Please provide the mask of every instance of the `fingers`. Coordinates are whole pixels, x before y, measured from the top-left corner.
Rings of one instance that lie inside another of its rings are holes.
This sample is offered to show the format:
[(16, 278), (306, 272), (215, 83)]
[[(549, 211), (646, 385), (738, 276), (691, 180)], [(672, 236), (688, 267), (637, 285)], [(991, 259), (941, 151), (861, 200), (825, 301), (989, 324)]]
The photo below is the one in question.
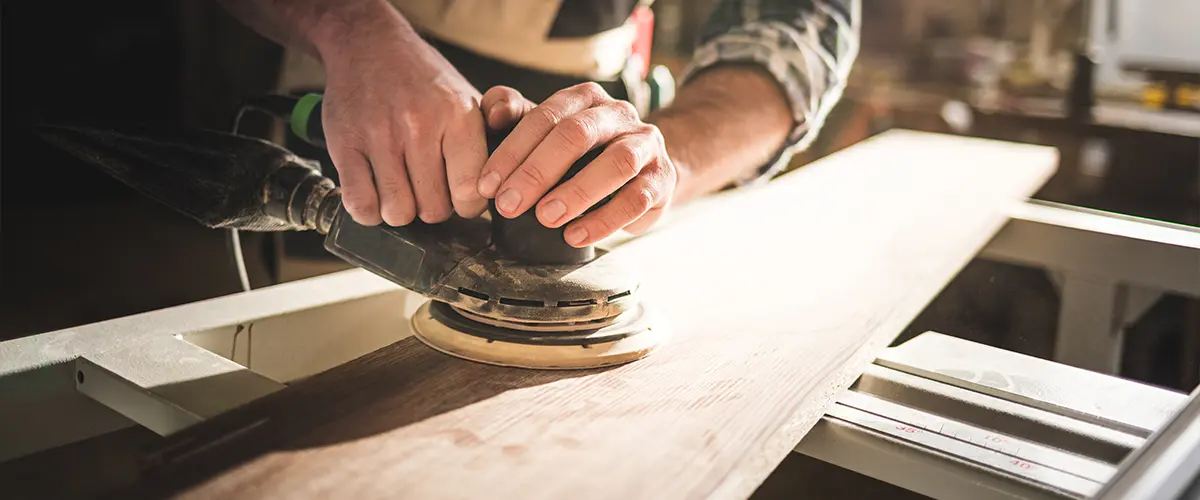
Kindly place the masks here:
[(604, 99), (610, 99), (600, 86), (594, 83), (585, 83), (558, 92), (539, 105), (528, 111), (489, 158), (485, 164), (479, 188), (482, 195), (486, 198), (496, 198), (500, 183), (492, 184), (497, 178), (502, 181), (510, 176), (563, 119), (590, 107)]
[(600, 155), (572, 178), (564, 182), (539, 201), (536, 212), (539, 222), (548, 227), (557, 227), (577, 217), (638, 175), (646, 164), (655, 159), (660, 145), (657, 134), (643, 134), (625, 135), (605, 146)]
[(656, 224), (661, 217), (665, 214), (667, 207), (664, 205), (652, 208), (637, 220), (624, 227), (623, 230), (634, 235), (639, 235), (644, 233)]
[(567, 243), (575, 247), (591, 245), (638, 220), (648, 213), (651, 209), (665, 207), (668, 200), (670, 185), (669, 167), (657, 164), (652, 168), (648, 168), (619, 190), (609, 202), (566, 226), (563, 237)]
[(342, 189), (342, 205), (356, 223), (367, 226), (375, 226), (382, 222), (379, 200), (374, 182), (372, 178), (372, 170), (365, 156), (355, 149), (330, 146), (329, 150), (330, 156), (338, 172)]
[(488, 156), (484, 126), (484, 117), (478, 108), (473, 107), (460, 118), (451, 122), (442, 141), (442, 153), (445, 159), (446, 175), (449, 187), (451, 201), (455, 213), (464, 218), (472, 218), (481, 215), (487, 206), (487, 200), (480, 195), (477, 187), (480, 172)]
[[(413, 135), (412, 144), (406, 149), (405, 157), (408, 167), (408, 176), (411, 183), (417, 206), (417, 216), (426, 223), (435, 223), (442, 222), (449, 218), (453, 209), (450, 199), (446, 168), (442, 152), (442, 141), (431, 135)], [(457, 147), (462, 145), (451, 145)]]
[[(472, 100), (444, 107), (441, 112), (446, 124), (431, 127), (429, 123), (404, 117), (399, 120), (404, 125), (393, 127), (381, 126), (370, 128), (371, 133), (364, 142), (369, 143), (369, 174), (373, 172), (373, 189), (375, 197), (375, 220), (381, 220), (391, 226), (405, 226), (417, 219), (430, 224), (445, 222), (455, 211), (464, 217), (477, 217), (486, 207), (486, 201), (477, 191), (478, 174), (487, 156), (483, 118)], [(364, 220), (372, 220), (368, 214)]]
[[(481, 110), (481, 94), (429, 46), (403, 47), (385, 43), (364, 54), (329, 61), (322, 118), (331, 156), (341, 175), (344, 207), (358, 223), (373, 225), (385, 222), (393, 226), (405, 226), (419, 219), (430, 224), (444, 222), (457, 212), (465, 218), (480, 216), (488, 203), (478, 192), (479, 173), (487, 159), (486, 120)], [(494, 109), (498, 119), (514, 120), (532, 105), (512, 89), (501, 89), (489, 95), (489, 110)]]
[(644, 175), (661, 176), (662, 178), (655, 181), (663, 187), (663, 195), (659, 202), (639, 218), (623, 228), (627, 232), (634, 234), (641, 234), (647, 231), (657, 223), (666, 212), (672, 201), (678, 182), (678, 171), (673, 164), (657, 171), (656, 166), (650, 167), (652, 172)]
[(404, 157), (396, 148), (392, 146), (393, 142), (385, 139), (374, 140), (370, 156), (370, 160), (373, 170), (374, 180), (379, 202), (379, 215), (385, 223), (391, 226), (401, 226), (409, 224), (415, 218), (416, 210), (413, 191), (410, 184)]
[[(576, 162), (591, 150), (619, 136), (642, 130), (633, 111), (619, 105), (604, 105), (587, 109), (561, 120), (527, 158), (500, 186), (496, 200), (497, 208), (502, 216), (516, 217), (528, 209), (560, 181)], [(653, 156), (652, 152), (636, 150), (632, 154), (642, 153), (640, 158), (629, 158), (629, 154), (618, 159), (628, 160), (632, 163), (618, 162), (616, 173), (623, 176), (622, 182), (631, 179), (645, 162)], [(618, 146), (608, 157), (618, 157), (632, 146)], [(611, 186), (609, 192), (614, 191), (620, 184)]]
[[(446, 221), (454, 212), (465, 218), (478, 217), (486, 208), (488, 198), (495, 198), (499, 214), (513, 218), (536, 206), (538, 220), (547, 227), (564, 227), (565, 241), (574, 246), (591, 245), (623, 228), (639, 232), (651, 226), (662, 215), (677, 181), (660, 132), (654, 127), (641, 122), (631, 104), (611, 99), (597, 84), (584, 84), (561, 91), (536, 107), (512, 88), (496, 87), (477, 98), (443, 101), (437, 106), (388, 115), (391, 126), (365, 126), (365, 134), (352, 142), (366, 147), (346, 147), (330, 142), (330, 153), (342, 177), (344, 206), (359, 224), (403, 226), (418, 218), (432, 224)], [(551, 190), (575, 162), (602, 144), (605, 149), (573, 178)], [(487, 129), (507, 129), (515, 123), (515, 127), (493, 153), (488, 155)], [(615, 191), (610, 201), (593, 212), (582, 214)]]
[(482, 96), (481, 107), (488, 129), (499, 130), (511, 127), (537, 105), (527, 99), (516, 90), (505, 86), (497, 86), (490, 89)]

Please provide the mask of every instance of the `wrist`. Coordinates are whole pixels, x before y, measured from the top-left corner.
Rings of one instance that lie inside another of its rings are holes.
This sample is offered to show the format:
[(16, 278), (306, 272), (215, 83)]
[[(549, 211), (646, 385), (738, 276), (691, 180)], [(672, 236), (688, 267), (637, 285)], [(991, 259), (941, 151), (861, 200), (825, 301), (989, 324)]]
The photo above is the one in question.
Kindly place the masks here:
[(663, 138), (667, 155), (676, 171), (676, 181), (672, 197), (672, 204), (683, 204), (694, 196), (694, 163), (683, 144), (686, 144), (686, 139), (691, 133), (687, 131), (690, 127), (688, 118), (665, 111), (648, 116), (647, 122), (652, 124), (658, 128)]
[(402, 39), (410, 37), (419, 40), (411, 25), (386, 0), (362, 0), (350, 2), (336, 2), (336, 6), (330, 8), (317, 15), (305, 33), (305, 38), (314, 49), (322, 61), (338, 60), (347, 55), (359, 52), (355, 47), (364, 42), (374, 45), (379, 45), (384, 41), (390, 39)]
[(793, 124), (789, 107), (778, 86), (766, 72), (755, 66), (728, 64), (710, 68), (680, 87), (672, 104), (651, 114), (646, 121), (658, 127), (663, 136), (667, 151), (678, 172), (675, 200), (680, 203), (714, 192), (752, 176), (776, 155), (785, 142)]

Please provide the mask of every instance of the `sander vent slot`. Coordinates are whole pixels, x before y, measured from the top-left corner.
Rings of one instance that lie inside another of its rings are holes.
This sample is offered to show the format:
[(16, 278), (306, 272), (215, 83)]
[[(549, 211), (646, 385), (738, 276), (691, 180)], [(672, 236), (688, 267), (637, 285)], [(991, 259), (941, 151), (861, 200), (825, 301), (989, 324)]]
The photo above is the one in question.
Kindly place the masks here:
[(558, 307), (571, 307), (580, 306), (597, 305), (597, 299), (579, 299), (577, 300), (570, 300), (558, 301), (557, 304)]
[(473, 290), (463, 287), (459, 287), (457, 291), (461, 294), (471, 297), (484, 301), (488, 301), (490, 297), (486, 294)]
[(505, 305), (533, 307), (544, 307), (544, 303), (540, 301), (520, 299), (501, 297), (498, 303)]
[(607, 297), (607, 302), (611, 302), (624, 297), (630, 296), (632, 293), (631, 289), (626, 291), (615, 294)]

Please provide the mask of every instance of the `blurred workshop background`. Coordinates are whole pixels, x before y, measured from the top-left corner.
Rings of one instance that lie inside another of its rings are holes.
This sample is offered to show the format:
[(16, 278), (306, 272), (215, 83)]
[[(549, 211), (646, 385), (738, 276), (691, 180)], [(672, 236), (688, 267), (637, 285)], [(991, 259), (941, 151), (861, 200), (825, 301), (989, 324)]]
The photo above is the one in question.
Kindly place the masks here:
[[(33, 116), (114, 116), (228, 130), (242, 100), (268, 92), (319, 89), (320, 67), (257, 36), (209, 0), (79, 3), (67, 17), (55, 2), (6, 2), (2, 15), (4, 163), (0, 215), (0, 339), (19, 337), (239, 292), (225, 233), (205, 229), (39, 142), (26, 127)], [(817, 142), (793, 162), (794, 169), (889, 129), (904, 128), (1050, 145), (1059, 148), (1062, 161), (1057, 174), (1035, 198), (1182, 225), (1200, 226), (1200, 34), (1194, 28), (1200, 4), (1192, 0), (863, 0), (862, 45), (849, 87)], [(1054, 271), (979, 259), (974, 260), (912, 326), (908, 335), (934, 330), (1040, 357), (1053, 358), (1064, 277)], [(1119, 372), (1123, 376), (1182, 390), (1192, 389), (1200, 376), (1200, 302), (1177, 294), (1130, 294), (1112, 334), (1123, 335)], [(252, 285), (260, 287), (346, 268), (325, 254), (316, 235), (242, 234)], [(714, 1), (656, 0), (652, 62), (679, 74), (689, 58), (697, 31)], [(250, 115), (241, 132), (283, 141), (303, 154), (308, 152), (279, 126)]]

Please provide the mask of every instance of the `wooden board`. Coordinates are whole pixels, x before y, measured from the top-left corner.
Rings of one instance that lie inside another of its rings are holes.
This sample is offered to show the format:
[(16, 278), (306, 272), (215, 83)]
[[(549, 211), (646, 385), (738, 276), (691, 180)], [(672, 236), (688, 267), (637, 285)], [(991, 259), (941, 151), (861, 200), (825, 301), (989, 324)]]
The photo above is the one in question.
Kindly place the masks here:
[(744, 498), (751, 493), (796, 445), (832, 401), (982, 247), (1004, 222), (1007, 208), (1033, 194), (1050, 176), (1058, 159), (1054, 149), (894, 130), (833, 155), (764, 186), (715, 196), (688, 207), (655, 232), (619, 245), (613, 251), (633, 253), (643, 264), (644, 291), (666, 317), (674, 334), (670, 344), (651, 357), (622, 367), (584, 372), (541, 372), (485, 366), (449, 358), (409, 338), (210, 421), (172, 439), (139, 494), (177, 493), (192, 498), (262, 497), (607, 499)]

